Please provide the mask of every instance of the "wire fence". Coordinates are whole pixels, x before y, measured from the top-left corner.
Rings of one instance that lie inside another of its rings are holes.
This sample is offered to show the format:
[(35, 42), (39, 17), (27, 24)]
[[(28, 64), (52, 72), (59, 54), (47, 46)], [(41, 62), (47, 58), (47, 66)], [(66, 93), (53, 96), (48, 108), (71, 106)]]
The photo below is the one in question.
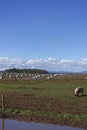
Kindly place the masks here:
[[(18, 109), (25, 110), (23, 109), (28, 110), (49, 110), (49, 101), (45, 99), (47, 99), (47, 98), (42, 96), (42, 97), (36, 95), (26, 94), (19, 94), (11, 93), (13, 94), (6, 93), (4, 94), (0, 94), (0, 108), (4, 109), (5, 108), (9, 108)], [(50, 105), (52, 106), (52, 101)]]

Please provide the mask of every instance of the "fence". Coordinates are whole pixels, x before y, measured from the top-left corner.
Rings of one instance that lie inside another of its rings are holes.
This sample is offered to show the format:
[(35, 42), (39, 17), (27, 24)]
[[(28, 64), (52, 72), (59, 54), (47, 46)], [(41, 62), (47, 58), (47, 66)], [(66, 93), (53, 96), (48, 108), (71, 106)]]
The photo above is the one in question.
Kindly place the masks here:
[(6, 93), (4, 94), (0, 94), (0, 108), (4, 109), (5, 108), (22, 109), (20, 110), (43, 110), (41, 111), (46, 110), (46, 111), (48, 110), (49, 112), (49, 102), (48, 104), (49, 100), (50, 100), (50, 105), (52, 109), (53, 107), (53, 99), (51, 102), (51, 99), (50, 99), (46, 97), (34, 95), (28, 94), (24, 94), (10, 93)]

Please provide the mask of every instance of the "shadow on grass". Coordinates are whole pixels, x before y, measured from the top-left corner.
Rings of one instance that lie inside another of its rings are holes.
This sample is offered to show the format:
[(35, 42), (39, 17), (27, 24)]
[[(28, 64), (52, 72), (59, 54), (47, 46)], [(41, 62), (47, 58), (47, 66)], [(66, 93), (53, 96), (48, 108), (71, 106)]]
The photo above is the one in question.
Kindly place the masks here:
[(83, 94), (83, 95), (76, 96), (79, 97), (86, 97), (87, 95), (87, 94)]
[(87, 94), (83, 94), (82, 96), (84, 97), (87, 96)]

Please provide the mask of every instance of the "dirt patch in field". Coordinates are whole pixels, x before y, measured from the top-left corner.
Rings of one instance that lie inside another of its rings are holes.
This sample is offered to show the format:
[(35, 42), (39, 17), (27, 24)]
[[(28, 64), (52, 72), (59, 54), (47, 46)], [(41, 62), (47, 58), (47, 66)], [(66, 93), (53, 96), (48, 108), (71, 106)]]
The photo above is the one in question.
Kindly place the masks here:
[[(49, 112), (61, 114), (66, 114), (66, 113), (70, 114), (74, 114), (77, 115), (75, 114), (87, 115), (87, 99), (85, 98), (78, 98), (78, 100), (69, 100), (68, 98), (68, 100), (52, 98), (39, 96), (28, 94), (30, 95), (26, 94), (23, 94), (25, 95), (19, 94), (14, 93), (12, 94), (9, 93), (5, 94), (5, 107), (8, 108), (14, 108), (19, 109), (30, 110), (35, 111), (33, 110), (40, 111)], [(60, 125), (66, 125), (78, 127), (87, 128), (87, 121), (79, 121), (72, 119), (55, 118), (51, 118), (35, 116), (23, 116), (15, 114), (16, 115), (11, 117), (11, 116), (7, 115), (7, 117), (16, 119), (28, 121), (32, 121), (48, 123), (52, 123)], [(1, 105), (1, 98), (0, 100), (0, 107)]]

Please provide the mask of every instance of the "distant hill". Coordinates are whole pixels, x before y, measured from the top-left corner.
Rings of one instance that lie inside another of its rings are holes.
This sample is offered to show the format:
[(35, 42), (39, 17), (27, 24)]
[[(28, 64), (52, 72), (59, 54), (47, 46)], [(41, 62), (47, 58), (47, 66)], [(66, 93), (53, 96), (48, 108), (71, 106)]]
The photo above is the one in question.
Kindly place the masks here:
[(40, 69), (18, 69), (14, 68), (12, 69), (8, 69), (3, 72), (14, 73), (32, 73), (30, 74), (34, 73), (43, 74), (48, 74), (48, 71)]
[(75, 72), (63, 71), (49, 71), (49, 73), (56, 74), (54, 73), (59, 74), (87, 74), (87, 71)]
[(80, 73), (87, 74), (87, 71), (81, 71), (83, 72), (78, 72)]
[(74, 72), (62, 71), (49, 71), (49, 73), (53, 74), (57, 73), (55, 74), (73, 74)]
[(47, 73), (52, 74), (87, 74), (87, 70), (79, 72), (74, 72), (70, 71), (72, 72), (68, 71), (49, 71), (41, 69), (18, 69), (12, 68), (14, 69), (9, 69), (2, 71), (0, 71), (0, 73), (9, 72), (14, 72), (23, 73), (21, 72), (25, 73), (23, 72), (30, 73), (36, 73), (49, 74)]
[(0, 73), (3, 73), (5, 71), (0, 71)]

